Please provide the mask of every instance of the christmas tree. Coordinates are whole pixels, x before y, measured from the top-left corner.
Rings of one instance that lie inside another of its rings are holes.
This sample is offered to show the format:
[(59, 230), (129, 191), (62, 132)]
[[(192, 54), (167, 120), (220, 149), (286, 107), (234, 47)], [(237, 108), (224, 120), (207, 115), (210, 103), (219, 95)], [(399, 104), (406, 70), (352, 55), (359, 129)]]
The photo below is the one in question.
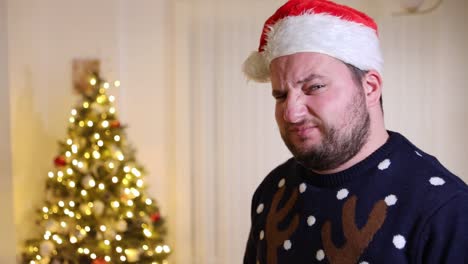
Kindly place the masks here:
[[(116, 263), (167, 263), (167, 258), (171, 250), (164, 242), (165, 232), (165, 225), (156, 202), (145, 193), (144, 168), (135, 161), (135, 152), (126, 140), (125, 131), (118, 118), (113, 104), (115, 100), (114, 96), (108, 96), (108, 90), (111, 85), (94, 74), (89, 80), (88, 88), (79, 90), (83, 100), (71, 112), (66, 140), (59, 143), (59, 155), (54, 159), (55, 168), (49, 172), (46, 182), (46, 196), (44, 205), (38, 211), (38, 229), (40, 233), (38, 238), (26, 241), (26, 245), (23, 251), (23, 263), (37, 264), (41, 263), (89, 263), (93, 264)], [(121, 85), (116, 81), (114, 87)]]

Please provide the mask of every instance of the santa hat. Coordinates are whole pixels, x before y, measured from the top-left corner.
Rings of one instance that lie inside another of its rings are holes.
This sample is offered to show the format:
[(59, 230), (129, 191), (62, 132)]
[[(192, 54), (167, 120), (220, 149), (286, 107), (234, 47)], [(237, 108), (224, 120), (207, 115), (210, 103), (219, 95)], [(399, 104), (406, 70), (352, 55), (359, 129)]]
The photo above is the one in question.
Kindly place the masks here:
[(300, 52), (316, 52), (329, 55), (362, 70), (375, 70), (381, 74), (383, 69), (383, 60), (379, 43), (377, 26), (373, 19), (361, 12), (346, 6), (340, 5), (327, 0), (290, 0), (276, 11), (265, 23), (263, 29), (258, 50), (252, 53), (243, 64), (243, 71), (249, 79), (259, 82), (268, 82), (270, 73), (269, 66), (271, 61), (275, 58)]

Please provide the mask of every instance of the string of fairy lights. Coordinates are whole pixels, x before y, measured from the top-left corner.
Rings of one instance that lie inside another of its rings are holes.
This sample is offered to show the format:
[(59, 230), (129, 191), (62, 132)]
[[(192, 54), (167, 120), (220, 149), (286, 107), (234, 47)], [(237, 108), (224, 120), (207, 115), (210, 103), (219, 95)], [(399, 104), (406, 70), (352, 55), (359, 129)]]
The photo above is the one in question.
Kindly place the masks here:
[[(115, 97), (107, 94), (107, 90), (111, 87), (110, 83), (91, 78), (89, 83), (94, 87), (99, 89), (94, 101), (84, 100), (81, 105), (82, 109), (76, 108), (72, 109), (69, 122), (72, 127), (94, 129), (96, 131), (85, 139), (90, 143), (83, 146), (77, 138), (67, 138), (65, 142), (64, 158), (58, 157), (60, 165), (55, 171), (49, 171), (47, 175), (52, 185), (65, 187), (68, 193), (76, 193), (76, 196), (50, 198), (46, 205), (41, 208), (42, 219), (46, 224), (42, 235), (43, 241), (38, 245), (30, 245), (28, 249), (30, 255), (35, 255), (29, 264), (38, 264), (47, 263), (44, 258), (50, 258), (59, 254), (58, 249), (63, 244), (79, 245), (74, 254), (88, 257), (93, 264), (138, 262), (142, 256), (151, 257), (155, 255), (161, 255), (161, 260), (171, 252), (171, 248), (165, 244), (152, 245), (144, 241), (136, 247), (124, 243), (129, 221), (136, 217), (149, 218), (148, 213), (141, 209), (136, 211), (136, 204), (150, 206), (155, 206), (153, 200), (142, 193), (141, 189), (145, 187), (140, 168), (130, 162), (126, 165), (127, 159), (126, 155), (120, 148), (113, 146), (122, 142), (122, 136), (115, 132), (111, 132), (110, 128), (120, 128), (119, 120), (109, 120), (116, 112), (114, 105)], [(110, 223), (85, 224), (90, 221), (80, 221), (88, 217), (96, 217), (102, 215), (105, 208), (110, 208), (115, 214), (121, 216), (118, 221)], [(96, 106), (106, 104), (110, 106), (100, 116), (100, 120), (80, 120), (80, 112)], [(142, 221), (139, 227), (142, 236), (149, 239), (156, 236), (155, 231), (150, 221)], [(117, 187), (123, 190), (120, 197), (113, 197), (107, 201), (90, 197), (92, 192), (94, 197), (101, 197), (111, 190), (115, 192)], [(101, 165), (112, 174), (101, 179), (97, 177), (99, 166), (90, 166), (96, 164)], [(151, 215), (152, 222), (160, 220), (159, 212)], [(167, 260), (149, 262), (155, 264), (168, 264)], [(115, 81), (112, 86), (119, 87), (121, 82)], [(88, 237), (91, 241), (87, 247), (84, 242)], [(50, 219), (61, 219), (57, 221), (47, 222)], [(125, 177), (118, 177), (119, 173)]]

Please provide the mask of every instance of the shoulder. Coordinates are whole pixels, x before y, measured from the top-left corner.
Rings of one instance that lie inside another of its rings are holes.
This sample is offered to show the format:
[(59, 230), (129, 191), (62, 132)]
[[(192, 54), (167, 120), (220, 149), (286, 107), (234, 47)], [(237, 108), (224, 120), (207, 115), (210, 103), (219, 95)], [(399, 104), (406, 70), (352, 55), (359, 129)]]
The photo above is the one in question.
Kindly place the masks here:
[(451, 195), (450, 199), (438, 205), (432, 212), (423, 225), (418, 241), (417, 251), (417, 258), (423, 263), (465, 263), (468, 259), (468, 192), (461, 190)]
[(257, 188), (253, 196), (252, 203), (252, 211), (256, 210), (255, 209), (254, 205), (260, 201), (262, 197), (267, 196), (271, 196), (273, 191), (278, 189), (274, 187), (278, 185), (282, 178), (291, 178), (291, 176), (296, 173), (297, 165), (298, 165), (294, 158), (291, 158), (278, 166), (269, 173), (263, 180)]

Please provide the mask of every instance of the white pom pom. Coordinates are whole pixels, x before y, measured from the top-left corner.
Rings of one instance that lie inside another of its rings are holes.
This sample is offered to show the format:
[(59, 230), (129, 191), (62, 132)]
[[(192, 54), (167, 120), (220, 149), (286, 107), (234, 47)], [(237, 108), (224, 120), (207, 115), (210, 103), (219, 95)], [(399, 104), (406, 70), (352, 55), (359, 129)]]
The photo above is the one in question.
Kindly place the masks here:
[(257, 82), (261, 82), (265, 83), (270, 81), (270, 78), (269, 65), (267, 61), (264, 57), (262, 53), (255, 51), (256, 52), (252, 52), (250, 56), (246, 59), (243, 65), (243, 71), (246, 76), (249, 80), (252, 80)]

